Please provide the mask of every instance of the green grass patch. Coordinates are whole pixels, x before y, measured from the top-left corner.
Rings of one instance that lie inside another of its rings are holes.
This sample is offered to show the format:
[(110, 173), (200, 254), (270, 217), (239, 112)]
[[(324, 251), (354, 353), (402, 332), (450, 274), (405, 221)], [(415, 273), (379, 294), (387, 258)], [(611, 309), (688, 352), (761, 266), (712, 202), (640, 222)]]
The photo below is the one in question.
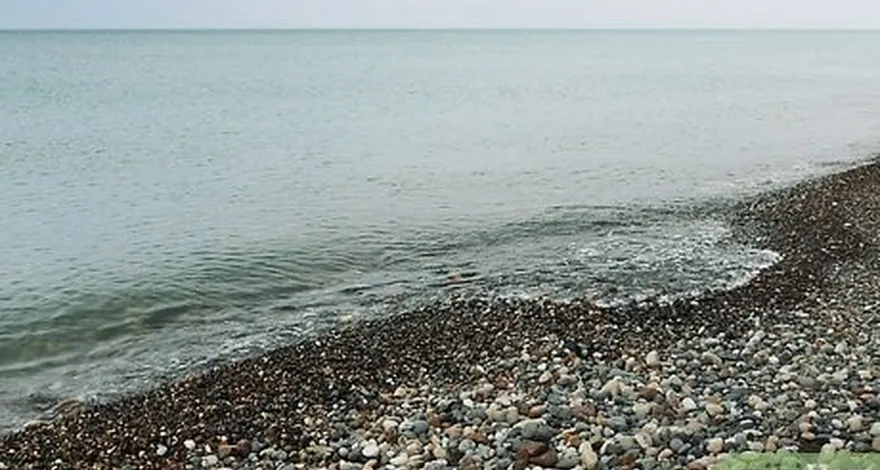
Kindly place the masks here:
[(719, 462), (718, 469), (723, 470), (880, 470), (880, 453), (867, 454), (855, 453), (824, 453), (820, 454), (812, 453), (745, 453), (732, 455)]

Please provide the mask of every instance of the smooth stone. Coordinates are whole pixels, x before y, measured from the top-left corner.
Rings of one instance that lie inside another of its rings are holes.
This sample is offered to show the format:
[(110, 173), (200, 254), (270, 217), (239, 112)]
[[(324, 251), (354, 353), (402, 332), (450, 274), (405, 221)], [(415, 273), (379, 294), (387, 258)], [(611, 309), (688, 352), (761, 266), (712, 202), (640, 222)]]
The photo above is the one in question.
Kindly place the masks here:
[(623, 431), (629, 429), (629, 425), (627, 424), (627, 420), (623, 417), (619, 416), (615, 416), (608, 419), (607, 424), (609, 427), (618, 432)]
[(448, 468), (448, 461), (444, 459), (439, 459), (429, 462), (425, 463), (424, 470), (444, 470)]
[(655, 368), (661, 365), (659, 354), (656, 350), (651, 350), (645, 357), (645, 363), (648, 367)]
[(705, 409), (709, 416), (714, 417), (721, 415), (724, 411), (724, 407), (722, 405), (710, 402), (706, 404)]
[(409, 461), (409, 457), (405, 454), (401, 453), (401, 454), (389, 460), (389, 464), (396, 467), (402, 467), (406, 466)]
[(410, 430), (417, 436), (421, 436), (427, 433), (429, 429), (429, 425), (427, 421), (423, 420), (416, 420), (411, 423)]
[(862, 417), (858, 415), (854, 415), (847, 419), (846, 423), (848, 429), (852, 432), (858, 432), (864, 430), (864, 421)]
[(538, 379), (538, 383), (542, 385), (544, 385), (548, 384), (553, 380), (553, 376), (552, 372), (548, 371), (546, 371), (540, 375)]
[[(579, 445), (578, 451), (581, 465), (586, 470), (595, 470), (599, 462), (599, 457), (588, 442), (584, 442)], [(876, 440), (880, 441), (880, 439)]]
[(685, 445), (685, 444), (681, 439), (677, 438), (674, 438), (670, 440), (668, 447), (674, 452), (678, 453)]
[(871, 449), (875, 452), (880, 452), (880, 437), (875, 437), (872, 441)]
[(569, 407), (564, 405), (556, 406), (549, 406), (549, 412), (551, 416), (558, 419), (563, 421), (567, 421), (572, 419), (574, 415), (572, 409)]
[(705, 351), (701, 356), (702, 363), (703, 362), (720, 368), (725, 362), (716, 354), (709, 351)]
[(519, 429), (522, 436), (525, 439), (547, 442), (551, 440), (557, 432), (552, 428), (542, 419), (533, 419), (531, 420), (525, 420), (518, 423), (514, 426), (514, 429)]
[(161, 444), (157, 446), (156, 453), (157, 456), (161, 457), (167, 454), (169, 448)]
[(873, 423), (869, 431), (869, 434), (874, 437), (880, 437), (880, 422), (876, 422), (874, 423)]
[(558, 454), (558, 460), (556, 464), (556, 468), (563, 469), (570, 469), (575, 467), (582, 462), (580, 462), (580, 457), (577, 451), (573, 449), (568, 447), (564, 447)]
[(202, 459), (202, 466), (208, 468), (215, 467), (220, 464), (219, 463), (219, 458), (215, 455), (208, 455)]
[(712, 454), (716, 454), (721, 453), (724, 449), (724, 440), (721, 438), (711, 438), (706, 443), (706, 450)]
[(649, 403), (635, 403), (632, 408), (633, 412), (637, 417), (641, 418), (645, 418), (649, 414), (650, 414), (653, 408), (653, 404)]
[(194, 440), (190, 439), (188, 439), (184, 441), (184, 446), (188, 451), (192, 451), (196, 448), (196, 444)]
[(685, 397), (685, 398), (681, 400), (680, 406), (681, 410), (685, 412), (689, 412), (697, 409), (699, 407), (693, 399), (689, 397)]
[(667, 460), (674, 456), (675, 452), (672, 449), (668, 448), (663, 448), (658, 455), (658, 459), (661, 460)]

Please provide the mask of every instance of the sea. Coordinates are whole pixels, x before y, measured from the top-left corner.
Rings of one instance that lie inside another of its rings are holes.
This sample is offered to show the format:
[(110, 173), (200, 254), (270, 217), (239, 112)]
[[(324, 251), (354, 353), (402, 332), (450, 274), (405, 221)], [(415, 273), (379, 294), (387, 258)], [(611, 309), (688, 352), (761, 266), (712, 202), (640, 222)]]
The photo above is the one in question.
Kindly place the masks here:
[(736, 237), (726, 219), (730, 209), (751, 196), (850, 165), (880, 148), (880, 31), (300, 31), (54, 31), (0, 32), (0, 430), (14, 430), (60, 400), (103, 401), (148, 389), (200, 368), (289, 344), (341, 323), (399, 313), (454, 295), (582, 297), (605, 306), (651, 297), (672, 297), (741, 284), (779, 258)]

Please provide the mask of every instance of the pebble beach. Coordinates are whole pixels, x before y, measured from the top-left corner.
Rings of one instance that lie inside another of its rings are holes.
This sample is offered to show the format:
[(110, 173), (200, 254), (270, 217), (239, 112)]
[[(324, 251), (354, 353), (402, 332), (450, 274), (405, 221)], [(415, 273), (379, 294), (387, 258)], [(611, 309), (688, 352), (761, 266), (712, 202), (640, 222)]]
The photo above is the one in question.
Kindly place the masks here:
[(782, 260), (739, 287), (671, 301), (647, 301), (622, 307), (600, 307), (586, 300), (456, 297), (391, 317), (347, 324), (297, 344), (185, 377), (143, 394), (89, 407), (72, 401), (56, 408), (56, 416), (0, 438), (0, 469), (432, 469), (709, 469), (734, 453), (827, 452), (880, 453), (880, 164), (873, 162), (744, 201), (730, 216), (731, 224), (745, 243), (779, 252)]

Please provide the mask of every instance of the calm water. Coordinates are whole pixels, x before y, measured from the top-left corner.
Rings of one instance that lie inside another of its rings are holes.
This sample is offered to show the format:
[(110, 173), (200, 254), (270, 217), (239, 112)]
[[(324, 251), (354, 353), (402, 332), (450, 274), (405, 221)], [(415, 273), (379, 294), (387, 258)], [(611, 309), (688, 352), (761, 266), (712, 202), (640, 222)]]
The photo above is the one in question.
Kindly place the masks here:
[[(739, 198), (862, 158), (878, 147), (880, 115), (880, 33), (371, 32), (206, 32), (202, 33), (0, 33), (0, 427), (19, 425), (47, 402), (61, 398), (103, 398), (145, 387), (210, 360), (228, 358), (288, 341), (345, 317), (384, 314), (462, 289), (506, 295), (586, 295), (607, 303), (658, 293), (673, 294), (740, 282), (774, 257), (733, 243), (722, 220), (724, 208)], [(467, 282), (450, 285), (450, 273), (461, 273)]]

